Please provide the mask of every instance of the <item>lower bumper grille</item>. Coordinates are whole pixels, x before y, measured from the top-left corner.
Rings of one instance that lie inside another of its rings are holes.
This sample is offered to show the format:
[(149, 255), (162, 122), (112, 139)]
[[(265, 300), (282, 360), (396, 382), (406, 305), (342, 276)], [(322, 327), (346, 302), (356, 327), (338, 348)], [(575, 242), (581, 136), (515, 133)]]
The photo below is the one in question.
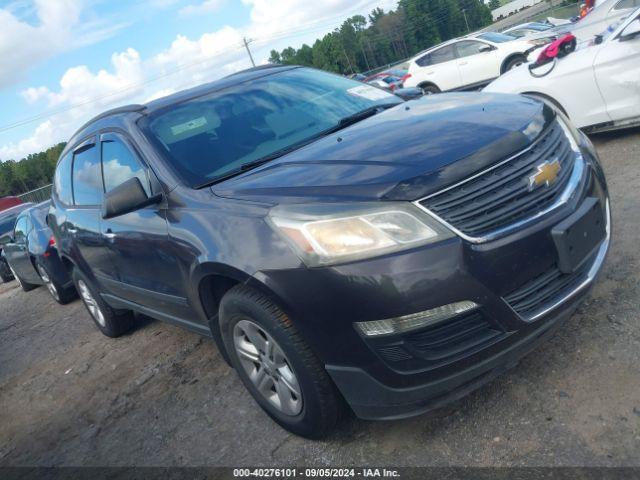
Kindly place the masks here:
[(405, 334), (399, 337), (395, 336), (386, 339), (382, 338), (372, 341), (372, 345), (382, 359), (394, 369), (401, 370), (427, 369), (441, 366), (477, 352), (493, 344), (503, 338), (508, 334), (488, 321), (481, 311), (474, 311), (451, 320), (422, 330)]
[(548, 305), (553, 304), (556, 300), (564, 297), (577, 288), (588, 278), (588, 273), (593, 262), (592, 259), (584, 264), (579, 270), (570, 274), (563, 274), (556, 265), (546, 272), (528, 282), (504, 297), (504, 300), (510, 305), (512, 309), (522, 317), (529, 320), (534, 318), (538, 312), (544, 309)]

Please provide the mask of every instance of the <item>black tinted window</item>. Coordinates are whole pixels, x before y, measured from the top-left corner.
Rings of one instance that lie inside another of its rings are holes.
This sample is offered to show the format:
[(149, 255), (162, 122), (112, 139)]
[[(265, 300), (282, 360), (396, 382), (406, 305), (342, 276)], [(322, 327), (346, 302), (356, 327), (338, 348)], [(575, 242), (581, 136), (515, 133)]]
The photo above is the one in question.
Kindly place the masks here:
[(430, 53), (431, 60), (431, 64), (433, 65), (450, 61), (455, 59), (455, 53), (453, 45), (449, 45), (441, 48)]
[(141, 164), (128, 147), (120, 141), (115, 139), (102, 142), (102, 156), (105, 191), (108, 192), (133, 177), (138, 177), (147, 194), (150, 195), (149, 183), (145, 172)]
[(56, 169), (54, 180), (54, 186), (56, 194), (61, 201), (66, 204), (73, 204), (71, 181), (71, 172), (72, 156), (70, 152), (60, 161)]
[(460, 58), (465, 57), (472, 56), (481, 53), (480, 48), (484, 46), (489, 47), (487, 44), (481, 42), (473, 41), (463, 41), (456, 44), (457, 51)]
[(95, 146), (92, 146), (74, 155), (73, 170), (73, 190), (74, 200), (76, 205), (99, 205), (102, 200), (103, 187), (99, 159)]

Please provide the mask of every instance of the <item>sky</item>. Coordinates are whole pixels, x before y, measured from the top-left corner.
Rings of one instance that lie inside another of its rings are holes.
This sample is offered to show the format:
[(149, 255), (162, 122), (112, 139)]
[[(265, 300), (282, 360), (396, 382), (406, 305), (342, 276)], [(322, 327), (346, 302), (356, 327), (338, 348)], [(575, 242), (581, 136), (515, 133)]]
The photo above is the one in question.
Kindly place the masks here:
[(36, 153), (70, 137), (86, 120), (106, 109), (129, 103), (141, 103), (224, 76), (252, 65), (241, 39), (247, 38), (256, 64), (266, 63), (270, 50), (311, 43), (354, 14), (367, 15), (374, 7), (395, 8), (396, 0), (0, 0), (0, 161), (23, 158), (30, 153)]

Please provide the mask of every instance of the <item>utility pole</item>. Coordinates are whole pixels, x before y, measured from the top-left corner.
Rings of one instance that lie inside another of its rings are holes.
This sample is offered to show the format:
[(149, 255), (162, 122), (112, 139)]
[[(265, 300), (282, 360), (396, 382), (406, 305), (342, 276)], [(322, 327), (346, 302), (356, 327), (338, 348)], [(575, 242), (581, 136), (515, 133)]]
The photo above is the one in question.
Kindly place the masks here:
[(467, 29), (468, 34), (470, 31), (469, 25), (467, 19), (465, 9), (462, 9), (462, 11), (464, 18)]
[(351, 71), (351, 73), (356, 73), (353, 68), (349, 58), (346, 52), (346, 50), (343, 45), (343, 52), (349, 66), (349, 68)]
[(249, 48), (249, 43), (253, 41), (251, 39), (247, 40), (247, 39), (246, 37), (243, 38), (243, 42), (248, 54), (253, 67), (256, 67), (253, 57)]
[(367, 67), (367, 71), (371, 70), (370, 69), (370, 67), (366, 53), (362, 43), (362, 41), (360, 41), (360, 44), (364, 59)]

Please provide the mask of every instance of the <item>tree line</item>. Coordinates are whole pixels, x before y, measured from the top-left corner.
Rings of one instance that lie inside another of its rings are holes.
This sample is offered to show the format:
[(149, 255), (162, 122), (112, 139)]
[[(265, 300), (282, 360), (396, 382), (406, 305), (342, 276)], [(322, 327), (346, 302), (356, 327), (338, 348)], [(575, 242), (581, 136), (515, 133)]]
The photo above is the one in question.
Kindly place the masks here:
[(305, 44), (298, 49), (289, 46), (280, 52), (271, 50), (269, 63), (294, 64), (304, 65), (342, 74), (347, 74), (370, 71), (378, 67), (398, 62), (436, 44), (481, 28), (492, 22), (491, 9), (480, 0), (399, 0), (397, 8), (386, 12), (380, 8), (374, 9), (367, 17), (356, 15), (345, 20), (340, 27), (314, 42), (312, 46)]
[(0, 161), (0, 197), (12, 195), (18, 195), (33, 190), (51, 183), (52, 181), (57, 161), (66, 143), (60, 143), (41, 152), (29, 155), (25, 158), (19, 161), (10, 160), (4, 161)]

